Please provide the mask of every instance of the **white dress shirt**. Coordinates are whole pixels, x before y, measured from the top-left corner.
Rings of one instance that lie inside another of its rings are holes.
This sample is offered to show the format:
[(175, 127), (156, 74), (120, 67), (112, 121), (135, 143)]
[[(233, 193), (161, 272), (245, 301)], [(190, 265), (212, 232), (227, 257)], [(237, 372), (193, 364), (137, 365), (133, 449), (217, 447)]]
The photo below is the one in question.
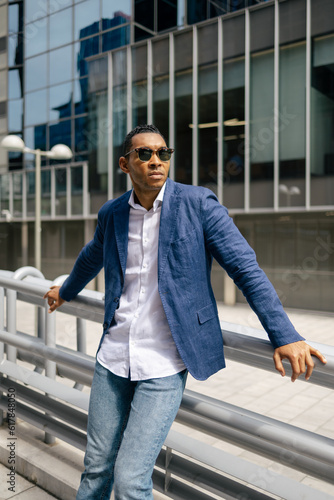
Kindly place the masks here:
[(130, 207), (127, 260), (124, 287), (120, 300), (119, 307), (115, 313), (115, 324), (110, 328), (105, 336), (97, 357), (99, 363), (116, 375), (123, 377), (129, 377), (135, 381), (172, 375), (183, 370), (185, 366), (178, 352), (171, 333), (158, 291), (158, 252), (159, 230), (161, 210), (165, 188), (165, 183), (153, 204), (153, 208), (148, 211), (143, 207), (135, 202), (133, 190), (129, 200)]

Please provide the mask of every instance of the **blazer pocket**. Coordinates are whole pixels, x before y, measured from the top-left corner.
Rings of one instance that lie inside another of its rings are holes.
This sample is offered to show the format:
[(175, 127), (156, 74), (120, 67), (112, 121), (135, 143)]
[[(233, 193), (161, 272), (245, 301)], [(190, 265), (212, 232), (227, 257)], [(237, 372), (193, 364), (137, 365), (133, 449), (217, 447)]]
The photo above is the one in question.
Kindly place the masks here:
[(206, 306), (198, 311), (197, 314), (199, 323), (202, 324), (216, 317), (217, 316), (216, 307), (215, 309), (214, 305), (211, 304), (207, 306)]

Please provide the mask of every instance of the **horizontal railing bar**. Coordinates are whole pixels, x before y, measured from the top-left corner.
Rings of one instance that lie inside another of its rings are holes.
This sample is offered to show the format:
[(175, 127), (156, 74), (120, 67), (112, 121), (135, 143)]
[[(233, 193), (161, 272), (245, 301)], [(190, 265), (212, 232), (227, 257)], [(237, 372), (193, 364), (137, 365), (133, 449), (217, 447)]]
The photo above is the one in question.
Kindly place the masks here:
[(291, 450), (297, 453), (300, 453), (313, 459), (319, 460), (332, 466), (334, 471), (334, 439), (329, 438), (262, 415), (256, 413), (197, 393), (193, 391), (187, 390), (184, 394), (182, 401), (182, 406), (183, 410), (188, 411), (199, 416), (204, 417), (248, 434), (255, 435), (262, 440), (281, 446), (287, 450)]
[(70, 367), (75, 367), (88, 373), (94, 372), (95, 362), (94, 358), (88, 356), (77, 351), (71, 354), (59, 349), (47, 346), (39, 341), (36, 337), (25, 335), (23, 336), (18, 333), (14, 335), (3, 330), (0, 330), (0, 342), (3, 342), (7, 344), (33, 352), (53, 361), (60, 362)]
[(45, 411), (52, 416), (64, 420), (69, 424), (83, 431), (86, 431), (87, 425), (87, 413), (84, 413), (61, 402), (57, 401), (42, 393), (38, 392), (9, 379), (3, 377), (0, 380), (0, 389), (6, 391), (9, 389), (15, 389), (15, 395), (16, 399), (32, 405), (37, 409), (41, 411)]
[[(293, 479), (281, 476), (273, 471), (269, 471), (265, 468), (239, 457), (230, 454), (222, 450), (175, 431), (170, 431), (165, 442), (165, 445), (188, 457), (199, 461), (220, 471), (224, 474), (228, 475), (250, 484), (254, 487), (263, 489), (263, 482), (267, 477), (266, 491), (272, 494), (288, 500), (294, 500), (301, 497), (305, 500), (320, 500), (320, 492), (313, 490)], [(180, 475), (177, 469), (181, 470), (181, 477), (186, 478), (187, 474), (191, 482), (197, 483), (200, 487), (202, 465), (197, 468), (192, 469), (193, 463), (187, 471), (187, 464), (181, 465), (174, 464), (181, 458), (177, 455), (173, 454), (168, 469), (173, 474)], [(204, 472), (203, 479), (203, 485), (205, 488), (205, 482), (210, 480), (212, 488), (216, 488), (219, 493), (221, 486), (219, 477), (210, 476)], [(232, 490), (226, 492), (232, 494), (237, 492), (242, 493), (240, 489), (234, 490), (231, 482)], [(324, 493), (321, 500), (333, 498)], [(189, 474), (193, 476), (191, 480)], [(240, 488), (240, 483), (236, 483)], [(249, 498), (255, 498), (251, 495)], [(206, 486), (210, 486), (209, 482)]]
[[(79, 369), (71, 368), (68, 366), (61, 363), (57, 362), (56, 367), (56, 372), (59, 377), (68, 379), (86, 386), (91, 386), (92, 381), (93, 377), (93, 373), (88, 373), (84, 372)], [(39, 355), (36, 355), (25, 350), (19, 349), (17, 351), (17, 358), (21, 361), (27, 362), (39, 368), (44, 369), (45, 363), (45, 358)]]
[[(165, 478), (165, 474), (155, 468), (152, 477), (155, 490), (162, 493), (167, 496), (175, 500), (213, 500), (212, 495), (208, 495), (203, 492), (196, 489), (188, 484), (179, 481), (175, 478), (173, 478), (167, 491), (165, 491), (164, 486)], [(226, 498), (226, 500), (231, 500), (233, 499)]]
[(287, 466), (294, 469), (324, 480), (330, 483), (334, 482), (333, 468), (328, 465), (293, 452), (285, 450), (281, 447), (262, 440), (256, 436), (251, 435), (224, 425), (214, 421), (209, 420), (183, 410), (182, 405), (176, 417), (176, 421), (186, 426), (205, 433), (206, 434), (240, 447), (256, 454)]
[[(41, 413), (19, 402), (16, 402), (15, 414), (18, 417), (32, 425), (46, 432), (56, 436), (73, 446), (83, 451), (86, 449), (86, 435), (79, 431), (58, 421), (47, 415)], [(2, 396), (0, 399), (0, 409), (7, 411), (8, 406), (7, 399)]]
[[(223, 473), (214, 471), (202, 465), (189, 460), (188, 458), (191, 454), (189, 447), (187, 449), (186, 458), (173, 453), (170, 461), (168, 465), (168, 472), (179, 478), (187, 480), (195, 485), (215, 494), (224, 495), (224, 498), (236, 498), (236, 493), (241, 498), (256, 500), (272, 500), (272, 495), (269, 496), (262, 492), (256, 490), (250, 486), (241, 483), (240, 480), (228, 477)], [(162, 469), (165, 469), (166, 450), (162, 450), (156, 462), (156, 466)], [(219, 460), (216, 468), (221, 471), (223, 462)], [(202, 450), (202, 442), (196, 441), (195, 446)], [(243, 461), (238, 462), (239, 471), (242, 472)], [(177, 448), (171, 448), (179, 453), (183, 453)], [(201, 463), (206, 463), (202, 458)], [(179, 437), (184, 437), (180, 433)], [(182, 439), (181, 444), (184, 444)]]
[(89, 395), (77, 390), (66, 386), (50, 378), (46, 377), (14, 363), (3, 359), (0, 363), (0, 372), (1, 372), (9, 377), (40, 390), (86, 411), (88, 410), (89, 400)]

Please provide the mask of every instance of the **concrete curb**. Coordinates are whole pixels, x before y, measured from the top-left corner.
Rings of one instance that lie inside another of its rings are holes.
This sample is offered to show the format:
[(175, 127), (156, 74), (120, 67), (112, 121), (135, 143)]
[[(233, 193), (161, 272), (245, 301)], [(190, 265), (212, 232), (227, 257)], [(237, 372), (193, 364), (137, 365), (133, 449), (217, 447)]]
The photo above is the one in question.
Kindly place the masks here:
[[(67, 444), (58, 440), (52, 445), (48, 445), (43, 442), (44, 436), (44, 432), (22, 421), (18, 421), (16, 425), (15, 439), (15, 472), (46, 491), (61, 500), (75, 500), (77, 490), (80, 480), (81, 473), (83, 468), (83, 453)], [(10, 438), (6, 423), (0, 429), (0, 463), (8, 467), (9, 450), (7, 444)]]

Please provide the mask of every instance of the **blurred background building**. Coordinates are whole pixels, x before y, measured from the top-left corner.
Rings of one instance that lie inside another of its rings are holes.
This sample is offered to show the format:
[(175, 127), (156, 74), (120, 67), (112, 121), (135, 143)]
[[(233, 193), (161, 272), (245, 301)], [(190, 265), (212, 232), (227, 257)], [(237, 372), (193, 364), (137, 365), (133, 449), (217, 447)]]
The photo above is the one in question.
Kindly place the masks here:
[[(104, 0), (0, 0), (0, 139), (8, 134), (18, 134), (29, 148), (47, 150), (57, 143), (68, 144), (74, 154), (71, 164), (44, 159), (42, 165), (42, 272), (50, 279), (69, 272), (82, 245), (93, 236), (98, 209), (108, 199), (117, 197), (130, 187), (118, 166), (121, 143), (126, 133), (140, 123), (155, 123), (175, 150), (170, 176), (177, 181), (210, 187), (228, 208), (237, 225), (257, 253), (259, 262), (274, 284), (285, 306), (334, 311), (334, 2), (330, 0)], [(33, 155), (0, 150), (0, 269), (13, 269), (34, 263), (35, 176)], [(215, 264), (213, 276), (218, 299), (224, 298), (224, 274)], [(244, 301), (237, 291), (236, 300)]]

